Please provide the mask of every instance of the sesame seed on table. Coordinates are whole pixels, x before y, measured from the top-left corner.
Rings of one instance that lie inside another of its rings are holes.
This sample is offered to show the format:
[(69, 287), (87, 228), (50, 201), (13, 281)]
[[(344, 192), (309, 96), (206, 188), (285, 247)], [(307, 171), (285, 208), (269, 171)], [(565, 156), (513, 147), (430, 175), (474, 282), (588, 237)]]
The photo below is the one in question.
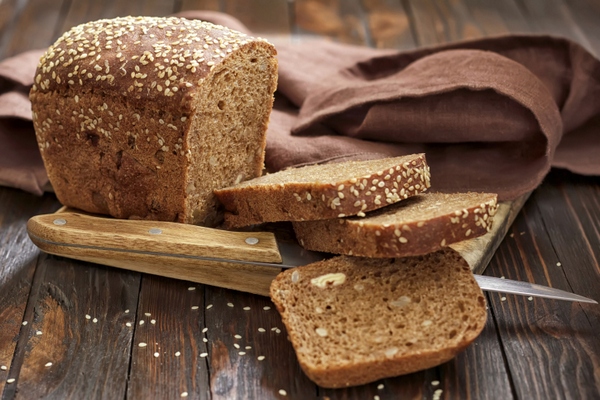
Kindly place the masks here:
[[(488, 292), (488, 321), (480, 337), (454, 360), (435, 368), (348, 389), (320, 389), (302, 373), (277, 310), (267, 297), (194, 283), (133, 272), (41, 253), (27, 236), (26, 223), (31, 216), (54, 212), (61, 206), (52, 193), (36, 196), (0, 185), (0, 399), (58, 398), (197, 399), (344, 399), (451, 398), (461, 399), (600, 398), (600, 340), (600, 306)], [(321, 37), (341, 42), (384, 48), (410, 49), (465, 39), (519, 32), (556, 34), (572, 38), (600, 55), (600, 39), (596, 29), (600, 16), (600, 0), (552, 0), (549, 7), (538, 0), (482, 0), (434, 1), (350, 0), (335, 2), (312, 0), (186, 0), (101, 2), (89, 0), (0, 0), (0, 60), (30, 49), (46, 48), (71, 27), (89, 21), (120, 16), (166, 16), (179, 11), (199, 9), (227, 12), (242, 21), (253, 33), (274, 43), (303, 41)], [(600, 289), (600, 179), (554, 169), (523, 205), (486, 269), (485, 274), (527, 281), (571, 291), (597, 300)], [(168, 66), (155, 74), (145, 69), (148, 60), (164, 49), (155, 48), (137, 58), (127, 95), (133, 96), (143, 88), (149, 88), (158, 95), (176, 98), (186, 92), (186, 82), (170, 78)], [(101, 57), (84, 74), (77, 70), (77, 78), (100, 84), (109, 83), (119, 66), (107, 64)], [(190, 70), (213, 66), (202, 48), (174, 60)], [(88, 58), (98, 56), (88, 43), (84, 54), (73, 39), (71, 53)], [(45, 87), (57, 81), (50, 70), (35, 84)], [(385, 175), (365, 184), (365, 190), (385, 186)], [(350, 198), (349, 186), (338, 189), (338, 199)], [(99, 44), (105, 48), (119, 45), (116, 36)], [(174, 130), (181, 121), (158, 121)], [(310, 193), (298, 193), (299, 201), (312, 200)], [(82, 122), (95, 124), (83, 111)], [(166, 34), (158, 27), (148, 35)], [(223, 43), (223, 53), (236, 43)], [(331, 334), (323, 329), (318, 332), (325, 337)]]

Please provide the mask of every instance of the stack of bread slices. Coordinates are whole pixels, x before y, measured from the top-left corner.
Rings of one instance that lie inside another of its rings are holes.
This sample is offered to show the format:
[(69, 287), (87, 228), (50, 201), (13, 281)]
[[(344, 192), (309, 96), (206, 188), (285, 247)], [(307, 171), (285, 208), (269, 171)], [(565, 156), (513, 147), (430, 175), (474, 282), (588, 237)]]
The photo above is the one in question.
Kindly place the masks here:
[(302, 167), (270, 174), (214, 192), (226, 209), (225, 226), (232, 228), (272, 221), (291, 221), (299, 243), (307, 249), (338, 254), (333, 258), (284, 271), (271, 284), (271, 297), (281, 315), (303, 371), (320, 386), (334, 388), (363, 384), (436, 366), (449, 360), (465, 348), (479, 335), (486, 321), (486, 309), (484, 297), (466, 261), (448, 245), (482, 235), (490, 230), (497, 206), (495, 193), (425, 193), (430, 186), (430, 172), (423, 153), (393, 158)]

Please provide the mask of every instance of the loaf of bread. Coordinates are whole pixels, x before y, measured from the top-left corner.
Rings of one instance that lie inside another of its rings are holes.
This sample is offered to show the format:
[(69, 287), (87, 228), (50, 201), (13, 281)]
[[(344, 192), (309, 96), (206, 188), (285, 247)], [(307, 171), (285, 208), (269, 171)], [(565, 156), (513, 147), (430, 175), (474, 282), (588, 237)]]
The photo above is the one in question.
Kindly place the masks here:
[(57, 40), (41, 58), (30, 95), (37, 140), (50, 180), (58, 198), (63, 204), (94, 213), (108, 214), (120, 218), (153, 219), (214, 226), (220, 219), (213, 190), (262, 175), (266, 131), (277, 81), (276, 50), (270, 43), (210, 23), (176, 18), (124, 17), (87, 23), (73, 28)]
[(292, 168), (240, 183), (231, 187), (215, 190), (215, 193), (226, 209), (225, 220), (227, 228), (240, 227), (266, 222), (328, 219), (356, 215), (362, 215), (366, 212), (380, 208), (425, 191), (430, 185), (430, 172), (423, 153), (405, 156), (364, 161), (354, 161)]
[(356, 217), (313, 221), (293, 222), (296, 235), (301, 245), (310, 250), (367, 257), (401, 257), (426, 254), (443, 248), (453, 243), (480, 236), (488, 232), (491, 228), (497, 205), (497, 195), (486, 193), (425, 193), (369, 213), (363, 218)]
[(451, 359), (464, 349), (479, 335), (486, 321), (486, 306), (484, 297), (466, 262), (454, 250), (446, 249), (429, 255), (394, 259), (376, 259), (342, 256), (285, 271), (273, 281), (270, 289), (271, 297), (281, 315), (301, 367), (308, 377), (322, 387), (335, 388), (364, 384), (384, 378), (405, 374), (437, 366)]

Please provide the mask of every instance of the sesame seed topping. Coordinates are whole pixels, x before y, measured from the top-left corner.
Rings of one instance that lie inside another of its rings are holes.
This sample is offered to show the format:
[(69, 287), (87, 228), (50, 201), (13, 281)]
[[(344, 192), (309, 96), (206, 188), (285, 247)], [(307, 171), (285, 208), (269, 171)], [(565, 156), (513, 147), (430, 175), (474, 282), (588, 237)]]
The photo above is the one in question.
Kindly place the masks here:
[(201, 353), (200, 356), (200, 357), (204, 357), (203, 358), (208, 356), (208, 353), (204, 352), (205, 353)]
[(265, 359), (265, 356), (261, 356), (263, 355), (259, 356), (258, 355), (257, 360), (261, 361)]
[(11, 383), (15, 382), (15, 378), (8, 378), (6, 382), (10, 384)]
[(45, 364), (45, 367), (49, 367), (53, 365), (53, 363), (51, 362), (49, 362)]
[(143, 342), (141, 342), (137, 345), (142, 348), (143, 348), (147, 346), (147, 343)]

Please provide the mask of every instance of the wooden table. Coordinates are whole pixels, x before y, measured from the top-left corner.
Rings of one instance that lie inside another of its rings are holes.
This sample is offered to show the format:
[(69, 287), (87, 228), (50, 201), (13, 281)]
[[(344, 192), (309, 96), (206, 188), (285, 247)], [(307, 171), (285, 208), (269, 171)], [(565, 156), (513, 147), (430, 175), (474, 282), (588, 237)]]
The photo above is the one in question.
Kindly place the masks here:
[[(301, 372), (279, 316), (268, 298), (207, 286), (135, 273), (43, 254), (28, 240), (25, 223), (33, 215), (55, 211), (60, 205), (51, 193), (40, 198), (14, 189), (0, 187), (0, 392), (3, 399), (53, 398), (172, 399), (188, 394), (188, 398), (241, 399), (402, 399), (407, 398), (600, 399), (600, 306), (488, 293), (489, 313), (487, 326), (474, 344), (450, 363), (426, 371), (345, 390), (325, 390), (314, 385)], [(95, 19), (127, 15), (165, 15), (185, 9), (209, 9), (227, 12), (242, 20), (250, 29), (274, 42), (307, 40), (320, 36), (349, 43), (406, 49), (470, 38), (518, 32), (556, 34), (574, 39), (598, 55), (600, 51), (600, 0), (350, 0), (346, 1), (286, 0), (124, 0), (1, 0), (0, 5), (0, 60), (28, 49), (45, 48), (64, 31), (76, 24)], [(487, 274), (548, 285), (600, 300), (600, 179), (555, 170), (530, 197), (488, 267)]]

